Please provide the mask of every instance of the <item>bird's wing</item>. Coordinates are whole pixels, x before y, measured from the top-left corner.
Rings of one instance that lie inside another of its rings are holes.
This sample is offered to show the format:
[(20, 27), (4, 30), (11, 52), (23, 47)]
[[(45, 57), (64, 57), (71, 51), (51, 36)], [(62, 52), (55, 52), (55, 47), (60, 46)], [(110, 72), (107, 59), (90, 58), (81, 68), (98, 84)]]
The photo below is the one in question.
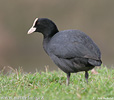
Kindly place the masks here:
[(84, 58), (89, 58), (93, 59), (98, 60), (100, 59), (100, 55), (101, 55), (99, 48), (96, 45), (85, 33), (78, 31), (74, 32), (76, 31), (72, 32), (71, 30), (69, 35), (69, 31), (68, 33), (67, 30), (65, 35), (62, 35), (62, 33), (55, 38), (54, 37), (50, 43), (50, 52), (57, 56), (57, 57), (64, 58), (68, 58), (68, 59), (77, 57), (81, 58), (79, 57)]

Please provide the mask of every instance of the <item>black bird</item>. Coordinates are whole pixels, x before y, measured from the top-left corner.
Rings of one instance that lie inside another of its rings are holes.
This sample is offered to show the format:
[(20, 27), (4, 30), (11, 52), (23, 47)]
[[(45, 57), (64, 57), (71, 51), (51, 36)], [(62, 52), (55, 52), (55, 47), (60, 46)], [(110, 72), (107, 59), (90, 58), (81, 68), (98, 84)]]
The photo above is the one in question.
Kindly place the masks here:
[(59, 31), (57, 27), (54, 22), (47, 18), (36, 18), (33, 24), (33, 25), (28, 32), (28, 34), (30, 34), (34, 32), (38, 32), (42, 33), (44, 37), (43, 42), (43, 47), (45, 51), (50, 57), (57, 66), (63, 71), (67, 74), (67, 85), (69, 85), (70, 78), (70, 74), (73, 73), (79, 72), (81, 71), (85, 71), (85, 78), (88, 83), (88, 71), (92, 69), (96, 66), (100, 66), (102, 64), (101, 57), (101, 53), (99, 49), (96, 44), (92, 41), (92, 39), (83, 32), (79, 30), (69, 30)]

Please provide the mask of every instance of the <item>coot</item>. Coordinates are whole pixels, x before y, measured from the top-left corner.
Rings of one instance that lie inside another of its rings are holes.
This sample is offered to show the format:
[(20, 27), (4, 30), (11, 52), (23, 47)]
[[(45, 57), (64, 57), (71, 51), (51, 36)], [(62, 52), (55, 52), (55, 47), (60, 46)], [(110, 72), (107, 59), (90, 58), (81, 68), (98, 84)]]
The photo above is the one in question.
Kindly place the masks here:
[(88, 71), (92, 69), (96, 66), (100, 66), (102, 62), (101, 59), (101, 53), (99, 49), (96, 44), (92, 41), (92, 39), (83, 32), (79, 30), (69, 30), (59, 31), (57, 27), (54, 22), (47, 18), (36, 18), (33, 24), (33, 25), (28, 32), (28, 34), (30, 34), (34, 32), (38, 32), (42, 33), (44, 37), (43, 42), (43, 47), (45, 51), (50, 57), (57, 66), (63, 71), (67, 74), (67, 85), (69, 85), (70, 75), (72, 73), (80, 72), (81, 71), (85, 71), (85, 78), (88, 83)]

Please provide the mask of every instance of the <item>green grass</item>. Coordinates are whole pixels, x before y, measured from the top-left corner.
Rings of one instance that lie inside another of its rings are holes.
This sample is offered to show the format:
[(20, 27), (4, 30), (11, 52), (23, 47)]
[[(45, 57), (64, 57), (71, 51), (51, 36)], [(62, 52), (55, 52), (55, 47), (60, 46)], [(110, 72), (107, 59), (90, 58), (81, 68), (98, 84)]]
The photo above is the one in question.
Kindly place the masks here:
[(25, 74), (20, 71), (22, 70), (15, 70), (15, 73), (13, 73), (9, 75), (5, 75), (1, 74), (0, 77), (0, 100), (7, 100), (7, 99), (11, 100), (15, 99), (16, 100), (88, 100), (109, 99), (113, 100), (114, 98), (114, 69), (107, 69), (107, 68), (102, 66), (101, 68), (97, 68), (96, 71), (100, 72), (99, 73), (98, 75), (94, 75), (89, 72), (89, 76), (88, 85), (86, 82), (84, 76), (84, 72), (82, 72), (75, 74), (75, 73), (71, 75), (70, 81), (70, 85), (68, 86), (66, 86), (66, 74), (59, 70), (60, 71), (46, 72), (37, 72), (33, 74), (29, 73), (27, 73)]

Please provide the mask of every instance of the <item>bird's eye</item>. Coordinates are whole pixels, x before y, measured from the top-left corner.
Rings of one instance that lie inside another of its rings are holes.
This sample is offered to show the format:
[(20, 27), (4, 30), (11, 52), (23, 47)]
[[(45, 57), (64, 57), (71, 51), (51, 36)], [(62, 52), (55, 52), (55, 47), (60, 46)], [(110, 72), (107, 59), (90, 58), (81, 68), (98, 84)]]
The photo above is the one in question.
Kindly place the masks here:
[(37, 24), (38, 25), (41, 23), (38, 21)]

